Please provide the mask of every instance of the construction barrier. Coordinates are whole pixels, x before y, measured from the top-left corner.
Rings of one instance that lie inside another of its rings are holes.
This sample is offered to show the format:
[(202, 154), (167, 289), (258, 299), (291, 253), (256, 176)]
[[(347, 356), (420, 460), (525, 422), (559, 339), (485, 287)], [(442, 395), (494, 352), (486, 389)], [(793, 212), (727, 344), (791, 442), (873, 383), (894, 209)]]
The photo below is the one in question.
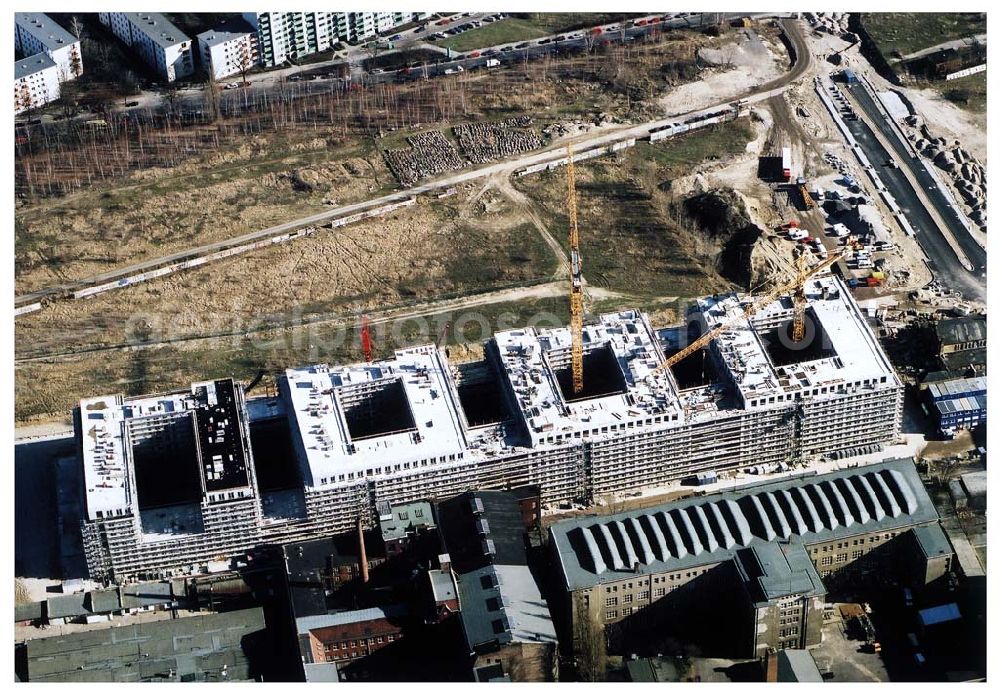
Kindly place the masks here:
[(14, 311), (15, 317), (18, 316), (37, 311), (41, 309), (41, 302), (37, 302), (17, 307), (16, 307)]
[[(149, 271), (78, 290), (73, 293), (73, 299), (80, 299), (96, 295), (113, 289), (126, 287), (145, 282), (181, 271), (194, 268), (223, 259), (311, 235), (315, 232), (316, 227), (307, 227), (296, 231), (233, 247), (208, 255), (174, 263)], [(364, 219), (381, 216), (399, 208), (415, 205), (416, 199), (412, 197), (401, 202), (388, 204), (331, 221), (322, 226), (328, 228), (338, 228)]]

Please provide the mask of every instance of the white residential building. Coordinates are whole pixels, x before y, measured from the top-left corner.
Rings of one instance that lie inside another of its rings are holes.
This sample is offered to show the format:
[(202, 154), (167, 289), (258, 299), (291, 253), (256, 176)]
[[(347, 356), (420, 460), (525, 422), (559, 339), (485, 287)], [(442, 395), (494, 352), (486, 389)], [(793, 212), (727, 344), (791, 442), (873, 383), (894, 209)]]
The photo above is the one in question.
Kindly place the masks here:
[(216, 80), (245, 72), (259, 64), (256, 33), (249, 26), (243, 25), (241, 27), (227, 26), (200, 33), (197, 37), (202, 66), (206, 72), (213, 75)]
[(576, 396), (572, 391), (570, 330), (525, 328), (496, 333), (486, 344), (483, 361), (454, 365), (433, 345), (406, 348), (383, 360), (347, 366), (314, 365), (285, 371), (277, 396), (244, 401), (242, 387), (227, 380), (196, 383), (189, 392), (134, 398), (106, 396), (81, 401), (76, 424), (87, 505), (83, 534), (91, 575), (112, 578), (185, 567), (236, 554), (262, 543), (285, 543), (349, 530), (358, 524), (378, 521), (376, 502), (398, 503), (458, 494), (466, 490), (538, 485), (544, 503), (593, 498), (661, 486), (701, 472), (737, 472), (849, 449), (871, 452), (898, 439), (904, 389), (861, 311), (840, 279), (827, 276), (808, 280), (804, 291), (809, 322), (803, 347), (784, 342), (794, 311), (791, 297), (778, 299), (746, 318), (741, 307), (751, 299), (733, 294), (699, 300), (695, 310), (707, 327), (734, 320), (705, 353), (714, 378), (683, 378), (682, 366), (656, 371), (687, 326), (654, 331), (645, 315), (633, 310), (606, 314), (584, 329), (584, 391)]
[(56, 62), (45, 53), (39, 53), (15, 62), (15, 80), (14, 93), (15, 113), (18, 114), (56, 100), (60, 97), (60, 69)]
[(267, 12), (261, 13), (247, 12), (242, 16), (257, 33), (261, 65), (269, 67), (282, 64), (287, 60), (299, 58), (329, 49), (339, 41), (357, 42), (389, 30), (395, 26), (421, 18), (426, 13), (380, 13), (366, 12), (356, 13), (334, 12)]
[(137, 52), (147, 64), (155, 70), (160, 77), (170, 82), (190, 76), (194, 71), (193, 41), (176, 27), (160, 13), (144, 12), (100, 12), (99, 17), (101, 23), (109, 27), (114, 34), (128, 46)]
[(43, 53), (50, 57), (57, 66), (60, 81), (72, 80), (84, 73), (79, 40), (43, 13), (15, 13), (15, 50), (28, 57)]

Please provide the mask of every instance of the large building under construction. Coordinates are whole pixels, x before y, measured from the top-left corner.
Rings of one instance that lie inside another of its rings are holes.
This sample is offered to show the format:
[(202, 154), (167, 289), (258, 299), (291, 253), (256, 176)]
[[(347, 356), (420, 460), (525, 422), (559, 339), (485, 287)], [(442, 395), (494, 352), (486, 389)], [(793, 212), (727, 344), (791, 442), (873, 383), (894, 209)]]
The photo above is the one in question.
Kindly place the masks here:
[[(185, 568), (234, 555), (260, 543), (293, 541), (377, 522), (376, 505), (453, 495), (467, 490), (537, 485), (547, 503), (660, 486), (700, 472), (766, 466), (855, 447), (880, 446), (898, 438), (903, 388), (857, 305), (839, 278), (822, 275), (805, 282), (806, 335), (798, 344), (790, 341), (794, 302), (782, 297), (744, 317), (746, 299), (731, 295), (700, 299), (683, 328), (654, 331), (645, 315), (634, 310), (607, 314), (583, 329), (583, 390), (574, 390), (570, 328), (504, 330), (486, 342), (483, 361), (453, 365), (434, 345), (405, 348), (389, 359), (339, 367), (320, 365), (286, 370), (275, 397), (244, 400), (242, 388), (231, 381), (196, 383), (189, 392), (138, 398), (107, 396), (80, 401), (77, 432), (87, 497), (84, 537), (91, 575), (116, 578)], [(691, 328), (699, 332), (727, 325), (706, 350), (667, 370), (661, 364), (686, 341)]]

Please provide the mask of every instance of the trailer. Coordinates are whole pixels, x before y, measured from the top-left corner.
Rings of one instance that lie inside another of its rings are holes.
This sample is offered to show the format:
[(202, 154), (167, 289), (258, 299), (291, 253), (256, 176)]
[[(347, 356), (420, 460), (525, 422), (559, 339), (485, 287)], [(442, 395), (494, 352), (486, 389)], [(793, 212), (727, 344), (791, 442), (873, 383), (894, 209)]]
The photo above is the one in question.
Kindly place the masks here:
[(782, 174), (783, 180), (787, 182), (791, 180), (791, 149), (787, 147), (782, 148)]

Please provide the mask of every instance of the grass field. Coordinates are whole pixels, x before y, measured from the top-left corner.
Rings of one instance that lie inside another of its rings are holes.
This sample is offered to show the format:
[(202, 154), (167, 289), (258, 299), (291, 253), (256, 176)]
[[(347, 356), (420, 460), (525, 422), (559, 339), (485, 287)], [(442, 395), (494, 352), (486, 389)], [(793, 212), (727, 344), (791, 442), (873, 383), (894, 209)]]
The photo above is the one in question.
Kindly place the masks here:
[(933, 82), (933, 87), (941, 93), (943, 97), (963, 108), (976, 113), (985, 113), (987, 106), (987, 73), (983, 72), (978, 74), (946, 82)]
[[(690, 174), (695, 165), (742, 152), (753, 136), (752, 130), (743, 121), (721, 125), (716, 129), (652, 144), (637, 144), (621, 157), (607, 157), (579, 164), (577, 182), (582, 253), (585, 276), (591, 284), (639, 298), (670, 296), (688, 297), (718, 291), (730, 285), (717, 273), (708, 257), (699, 253), (691, 230), (684, 229), (671, 212), (669, 195), (661, 185), (674, 178)], [(548, 228), (562, 241), (556, 231), (565, 231), (569, 225), (564, 204), (565, 172), (556, 171), (519, 179), (516, 185), (536, 202)]]
[(879, 47), (884, 57), (890, 61), (937, 44), (986, 32), (986, 20), (985, 13), (866, 13), (861, 16), (861, 21)]
[(531, 15), (510, 17), (441, 41), (436, 44), (457, 51), (467, 51), (507, 43), (525, 41), (559, 33), (621, 20), (634, 15), (628, 14), (554, 13), (536, 13)]

